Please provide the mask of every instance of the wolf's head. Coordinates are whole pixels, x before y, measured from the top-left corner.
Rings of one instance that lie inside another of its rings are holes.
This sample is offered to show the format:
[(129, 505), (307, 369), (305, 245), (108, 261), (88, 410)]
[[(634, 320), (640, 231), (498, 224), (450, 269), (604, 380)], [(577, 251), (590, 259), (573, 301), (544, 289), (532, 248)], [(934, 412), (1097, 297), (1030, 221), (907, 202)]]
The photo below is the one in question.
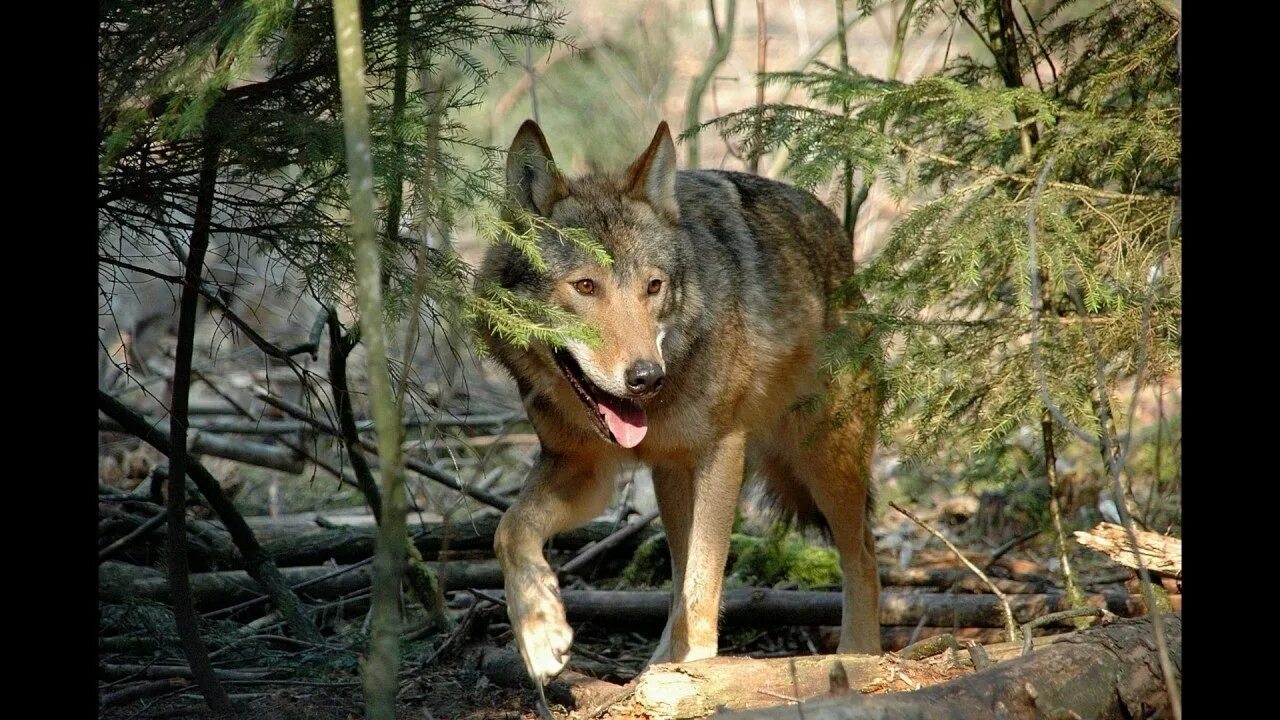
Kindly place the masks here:
[(585, 407), (589, 421), (603, 437), (625, 447), (637, 446), (647, 431), (646, 405), (661, 392), (667, 375), (670, 345), (680, 342), (672, 323), (682, 298), (682, 249), (679, 245), (675, 150), (668, 126), (662, 121), (647, 149), (622, 174), (566, 178), (556, 170), (547, 141), (536, 123), (530, 120), (522, 125), (511, 144), (506, 169), (507, 192), (514, 206), (549, 221), (554, 227), (582, 229), (606, 248), (613, 259), (612, 266), (603, 266), (587, 251), (549, 230), (539, 235), (538, 246), (547, 270), (537, 271), (522, 254), (498, 245), (487, 255), (483, 274), (507, 289), (540, 299), (575, 315), (599, 331), (601, 342), (594, 346), (572, 341), (563, 347), (534, 347), (517, 358), (502, 358), (519, 377), (536, 385), (535, 371), (571, 389)]

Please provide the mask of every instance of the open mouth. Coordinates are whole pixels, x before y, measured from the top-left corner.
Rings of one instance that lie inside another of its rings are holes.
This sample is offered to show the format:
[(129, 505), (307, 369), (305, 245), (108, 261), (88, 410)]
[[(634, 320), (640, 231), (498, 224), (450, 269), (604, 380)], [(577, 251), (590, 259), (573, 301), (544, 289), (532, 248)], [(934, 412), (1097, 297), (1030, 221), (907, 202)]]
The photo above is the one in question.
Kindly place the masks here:
[(647, 432), (647, 417), (643, 408), (633, 401), (611, 395), (592, 383), (585, 375), (577, 361), (565, 349), (555, 348), (552, 354), (565, 377), (587, 410), (593, 425), (602, 437), (626, 448), (633, 448), (642, 441)]

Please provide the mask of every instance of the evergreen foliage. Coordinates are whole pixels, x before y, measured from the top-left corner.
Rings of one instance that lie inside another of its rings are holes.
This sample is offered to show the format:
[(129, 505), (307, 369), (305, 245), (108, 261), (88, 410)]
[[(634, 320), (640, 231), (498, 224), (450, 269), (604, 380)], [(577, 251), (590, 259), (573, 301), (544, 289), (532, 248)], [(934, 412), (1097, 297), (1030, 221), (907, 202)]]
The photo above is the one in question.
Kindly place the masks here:
[[(213, 231), (221, 256), (241, 257), (254, 249), (290, 269), (303, 294), (353, 307), (354, 262), (348, 225), (346, 171), (331, 3), (258, 0), (211, 5), (183, 0), (162, 4), (116, 0), (99, 7), (99, 253), (103, 288), (114, 288), (119, 265), (145, 266), (145, 258), (181, 256), (190, 233), (201, 147), (216, 143), (220, 164)], [(561, 337), (546, 312), (523, 307), (508, 298), (472, 293), (473, 270), (446, 247), (425, 248), (429, 236), (448, 236), (450, 222), (466, 212), (486, 239), (532, 248), (533, 226), (518, 232), (490, 209), (503, 202), (503, 154), (471, 136), (457, 115), (480, 102), (483, 88), (503, 62), (512, 62), (527, 42), (542, 48), (558, 43), (563, 14), (544, 2), (489, 3), (466, 0), (376, 0), (362, 4), (377, 206), (387, 317), (393, 321), (419, 310), (423, 321), (487, 320), (518, 341)], [(416, 278), (419, 252), (425, 259), (425, 278)], [(415, 302), (415, 281), (430, 302)]]
[[(969, 459), (1003, 453), (1020, 429), (1039, 426), (1046, 399), (1085, 436), (1098, 436), (1097, 367), (1100, 359), (1108, 393), (1178, 374), (1180, 367), (1181, 291), (1179, 23), (1154, 3), (1135, 0), (1102, 3), (1070, 0), (1012, 10), (1009, 2), (965, 0), (955, 4), (916, 3), (916, 30), (939, 14), (960, 29), (980, 30), (981, 51), (949, 59), (938, 73), (909, 83), (883, 80), (866, 73), (823, 66), (803, 72), (769, 74), (766, 81), (802, 87), (811, 97), (807, 105), (772, 104), (719, 117), (708, 124), (760, 154), (786, 146), (791, 156), (788, 176), (808, 188), (840, 175), (846, 161), (908, 205), (883, 250), (854, 279), (871, 301), (855, 314), (871, 327), (871, 343), (859, 344), (838, 335), (830, 338), (828, 360), (835, 371), (872, 363), (885, 379), (890, 402), (883, 421), (911, 461), (955, 450)], [(1032, 297), (1029, 223), (1033, 223), (1040, 297)], [(1040, 310), (1034, 344), (1032, 309)], [(1129, 418), (1118, 417), (1115, 425), (1123, 431)], [(1129, 403), (1112, 403), (1122, 413)]]

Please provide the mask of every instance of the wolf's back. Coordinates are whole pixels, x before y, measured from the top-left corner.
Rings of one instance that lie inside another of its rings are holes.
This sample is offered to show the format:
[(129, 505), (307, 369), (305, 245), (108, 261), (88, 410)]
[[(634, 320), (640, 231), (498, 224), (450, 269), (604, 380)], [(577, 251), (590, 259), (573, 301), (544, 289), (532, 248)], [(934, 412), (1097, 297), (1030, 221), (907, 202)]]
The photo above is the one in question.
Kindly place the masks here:
[(703, 282), (721, 297), (739, 299), (748, 314), (760, 318), (786, 316), (789, 309), (804, 305), (816, 296), (825, 303), (853, 271), (852, 249), (835, 214), (809, 192), (759, 176), (739, 172), (712, 170), (681, 171), (676, 178), (682, 228), (693, 252), (692, 262), (703, 269)]

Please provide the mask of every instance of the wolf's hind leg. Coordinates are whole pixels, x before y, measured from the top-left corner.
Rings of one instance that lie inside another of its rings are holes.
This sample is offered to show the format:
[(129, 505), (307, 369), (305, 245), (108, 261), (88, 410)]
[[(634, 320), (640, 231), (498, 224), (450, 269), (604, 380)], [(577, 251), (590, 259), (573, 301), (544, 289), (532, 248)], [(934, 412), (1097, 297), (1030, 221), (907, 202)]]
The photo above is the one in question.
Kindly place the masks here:
[(655, 468), (654, 486), (672, 554), (673, 568), (672, 604), (666, 628), (650, 662), (684, 662), (714, 657), (718, 650), (718, 616), (730, 534), (743, 478), (745, 433), (733, 432), (722, 438), (688, 469)]
[(870, 478), (869, 473), (872, 448), (870, 434), (856, 421), (851, 425), (831, 430), (814, 444), (806, 464), (798, 466), (807, 470), (799, 476), (808, 488), (814, 502), (827, 521), (840, 558), (843, 592), (842, 624), (838, 652), (877, 654), (881, 652), (879, 617), (880, 584), (873, 536), (867, 511)]
[(578, 526), (603, 511), (611, 495), (610, 473), (597, 458), (548, 454), (544, 451), (517, 501), (501, 518), (495, 537), (495, 552), (502, 568), (507, 606), (518, 648), (531, 678), (542, 684), (560, 672), (568, 661), (573, 632), (567, 623), (556, 577), (543, 555), (543, 545), (553, 534)]

